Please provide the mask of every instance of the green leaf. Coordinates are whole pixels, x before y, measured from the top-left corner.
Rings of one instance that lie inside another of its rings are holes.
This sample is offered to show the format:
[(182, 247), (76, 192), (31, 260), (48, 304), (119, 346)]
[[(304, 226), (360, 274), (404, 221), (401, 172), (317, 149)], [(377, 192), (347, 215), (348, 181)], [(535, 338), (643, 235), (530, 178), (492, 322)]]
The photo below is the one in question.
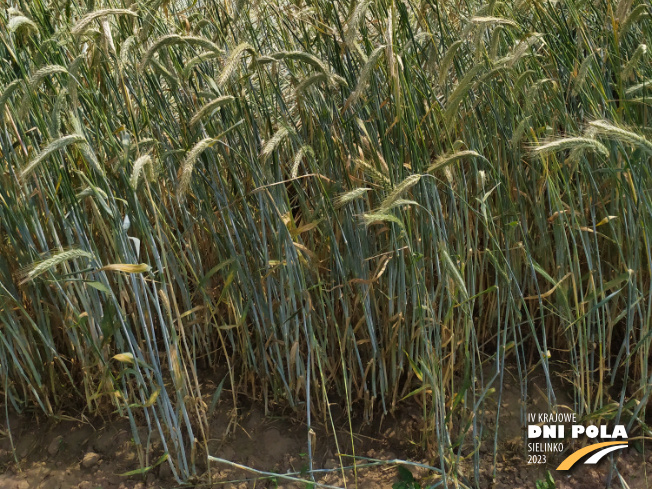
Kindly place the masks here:
[(89, 282), (86, 282), (87, 285), (96, 289), (109, 295), (113, 294), (112, 293), (111, 289), (102, 283), (97, 281), (93, 281)]
[(146, 474), (154, 468), (161, 464), (167, 460), (169, 456), (168, 452), (167, 452), (159, 458), (153, 465), (146, 467), (127, 472), (118, 475), (124, 477), (128, 477), (130, 476)]

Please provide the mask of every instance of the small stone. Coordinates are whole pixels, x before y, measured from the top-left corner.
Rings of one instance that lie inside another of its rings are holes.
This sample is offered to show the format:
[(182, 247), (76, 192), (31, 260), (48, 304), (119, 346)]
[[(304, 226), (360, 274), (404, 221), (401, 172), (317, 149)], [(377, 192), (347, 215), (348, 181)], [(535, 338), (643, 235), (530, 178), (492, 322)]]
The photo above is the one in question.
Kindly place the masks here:
[(58, 453), (63, 437), (60, 435), (53, 439), (50, 443), (47, 448), (47, 450), (50, 455), (50, 456), (54, 456)]
[(84, 456), (83, 461), (82, 459), (81, 465), (82, 467), (87, 469), (91, 468), (95, 466), (99, 463), (100, 459), (100, 455), (94, 452), (87, 452)]
[(338, 468), (339, 466), (338, 462), (334, 459), (332, 458), (327, 460), (326, 460), (323, 468), (326, 469), (330, 470)]
[(80, 483), (79, 484), (77, 487), (79, 489), (93, 489), (93, 483), (90, 481), (84, 481)]
[(134, 489), (146, 489), (145, 486), (146, 485), (142, 482), (139, 482), (135, 484)]
[(29, 489), (29, 484), (27, 481), (23, 480), (23, 481), (18, 482), (16, 486), (16, 489)]

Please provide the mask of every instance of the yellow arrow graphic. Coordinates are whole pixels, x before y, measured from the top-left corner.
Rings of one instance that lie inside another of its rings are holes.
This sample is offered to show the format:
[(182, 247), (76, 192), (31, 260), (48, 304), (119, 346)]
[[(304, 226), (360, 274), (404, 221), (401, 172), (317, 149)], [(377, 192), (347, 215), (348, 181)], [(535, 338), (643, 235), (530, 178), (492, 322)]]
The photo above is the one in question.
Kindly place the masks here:
[(585, 447), (575, 452), (569, 456), (558, 466), (556, 470), (560, 471), (564, 470), (568, 470), (580, 459), (584, 456), (588, 454), (606, 447), (616, 445), (626, 445), (629, 443), (626, 441), (615, 441), (613, 442), (606, 442), (594, 444)]

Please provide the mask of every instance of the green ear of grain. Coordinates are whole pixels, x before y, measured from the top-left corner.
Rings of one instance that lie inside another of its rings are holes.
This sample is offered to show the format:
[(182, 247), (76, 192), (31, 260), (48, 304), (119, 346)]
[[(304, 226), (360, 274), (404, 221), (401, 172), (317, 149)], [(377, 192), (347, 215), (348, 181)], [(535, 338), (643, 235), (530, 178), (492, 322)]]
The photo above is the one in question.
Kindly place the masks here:
[(636, 85), (629, 87), (625, 90), (626, 95), (631, 95), (636, 93), (645, 89), (649, 90), (652, 89), (652, 79), (649, 79), (645, 81)]
[(585, 58), (582, 62), (576, 76), (573, 80), (573, 85), (572, 94), (577, 95), (580, 91), (585, 82), (590, 69), (595, 57), (596, 56), (592, 53)]
[(169, 34), (171, 35), (166, 35), (159, 38), (153, 43), (142, 58), (140, 64), (140, 69), (142, 70), (146, 68), (151, 62), (154, 55), (158, 50), (164, 48), (162, 47), (173, 45), (177, 43), (181, 42), (181, 36), (177, 34)]
[(589, 127), (595, 131), (598, 134), (607, 138), (638, 147), (647, 153), (652, 155), (652, 142), (648, 140), (644, 137), (630, 130), (622, 128), (603, 120), (589, 122)]
[(533, 148), (532, 151), (536, 154), (541, 155), (545, 155), (562, 151), (585, 151), (589, 150), (601, 154), (606, 157), (609, 157), (610, 153), (607, 147), (595, 139), (583, 137), (569, 137), (552, 141)]
[(444, 119), (449, 125), (457, 112), (458, 107), (473, 85), (473, 80), (479, 72), (483, 70), (484, 66), (481, 64), (477, 64), (468, 71), (456, 87), (449, 97), (444, 114)]
[(398, 217), (388, 212), (374, 212), (372, 213), (366, 213), (362, 215), (362, 220), (366, 227), (368, 227), (375, 223), (384, 222), (389, 222), (397, 224), (401, 229), (405, 229), (405, 225)]
[(138, 17), (138, 13), (127, 9), (109, 8), (111, 9), (104, 9), (91, 12), (82, 17), (72, 28), (71, 32), (74, 36), (78, 36), (86, 30), (94, 20), (100, 19), (110, 15), (126, 15), (134, 17)]
[(534, 33), (524, 40), (520, 41), (515, 45), (507, 56), (497, 61), (497, 63), (504, 64), (511, 68), (526, 55), (532, 46), (542, 41), (543, 35), (539, 33)]
[(17, 79), (8, 84), (4, 89), (0, 95), (0, 120), (4, 119), (4, 109), (5, 105), (11, 96), (14, 92), (21, 88), (24, 82), (20, 79)]
[(449, 69), (451, 65), (459, 47), (463, 44), (463, 40), (457, 40), (450, 45), (440, 63), (438, 81), (440, 86), (443, 86), (447, 78)]
[(382, 212), (388, 209), (406, 192), (420, 181), (423, 175), (419, 174), (413, 174), (404, 179), (400, 184), (396, 186), (393, 190), (382, 202), (379, 209), (381, 213)]
[(17, 32), (21, 30), (31, 30), (38, 33), (39, 31), (37, 24), (32, 20), (24, 16), (13, 16), (7, 25), (7, 30), (12, 33)]
[(346, 101), (342, 110), (345, 111), (353, 104), (357, 101), (366, 87), (377, 63), (385, 50), (385, 45), (381, 45), (372, 52), (361, 71), (355, 88)]
[(64, 67), (59, 65), (48, 65), (37, 70), (30, 78), (28, 84), (31, 91), (36, 90), (44, 78), (54, 74), (61, 73), (68, 74), (68, 70)]
[(299, 150), (296, 155), (294, 159), (291, 171), (291, 178), (297, 178), (299, 170), (299, 167), (304, 157), (308, 156), (309, 157), (314, 159), (315, 155), (314, 151), (312, 147), (308, 145), (303, 145)]
[(631, 11), (620, 25), (620, 29), (621, 35), (625, 34), (629, 31), (631, 27), (641, 20), (642, 18), (650, 16), (649, 10), (649, 5), (642, 3), (631, 10)]
[(189, 187), (195, 164), (200, 155), (217, 141), (215, 138), (205, 138), (194, 146), (188, 153), (180, 169), (178, 179), (179, 180), (178, 187), (178, 193), (179, 199), (183, 199)]
[(172, 46), (176, 44), (184, 44), (200, 46), (201, 47), (216, 54), (222, 53), (221, 49), (211, 41), (205, 38), (196, 36), (181, 36), (177, 34), (169, 34), (159, 38), (152, 44), (143, 57), (140, 64), (140, 68), (144, 69), (151, 63), (155, 53), (162, 48)]
[(32, 264), (29, 268), (24, 271), (24, 277), (20, 284), (23, 284), (30, 281), (63, 263), (74, 259), (85, 258), (91, 260), (95, 257), (90, 253), (80, 249), (71, 249), (59, 253), (45, 260)]
[(334, 200), (334, 208), (340, 208), (353, 201), (357, 199), (365, 196), (367, 192), (371, 191), (371, 188), (364, 187), (360, 187), (347, 192), (338, 196)]
[(85, 143), (85, 138), (78, 134), (73, 134), (71, 135), (64, 136), (50, 143), (30, 162), (20, 171), (20, 178), (23, 180), (27, 178), (35, 169), (38, 165), (54, 153), (65, 148), (70, 145), (74, 144)]
[(240, 44), (233, 49), (226, 60), (222, 71), (217, 81), (218, 86), (223, 87), (231, 77), (235, 71), (242, 55), (246, 52), (249, 52), (255, 55), (255, 51), (251, 45), (245, 42)]
[(211, 101), (205, 105), (194, 115), (190, 121), (190, 126), (194, 126), (203, 118), (208, 114), (212, 114), (216, 110), (221, 107), (236, 99), (234, 97), (229, 95), (225, 95), (217, 98)]
[(310, 87), (317, 84), (327, 82), (329, 79), (326, 74), (322, 73), (317, 73), (310, 76), (303, 80), (296, 86), (295, 91), (295, 96), (300, 96)]
[(206, 62), (219, 57), (219, 53), (212, 51), (206, 51), (192, 58), (186, 62), (184, 67), (183, 74), (184, 78), (189, 78), (194, 68), (201, 63)]
[(300, 51), (291, 51), (289, 52), (283, 51), (271, 55), (272, 58), (279, 60), (287, 60), (298, 61), (302, 62), (312, 66), (322, 73), (326, 75), (329, 71), (326, 65), (318, 58), (312, 54)]
[(458, 268), (453, 261), (448, 252), (442, 243), (439, 251), (446, 268), (451, 275), (455, 283), (460, 291), (461, 291), (463, 300), (467, 300), (469, 296), (467, 287), (465, 282)]
[(474, 157), (483, 159), (487, 160), (484, 157), (475, 151), (471, 150), (465, 150), (450, 154), (446, 154), (441, 156), (434, 161), (428, 168), (428, 173), (434, 172), (434, 171), (442, 169), (455, 162), (466, 157)]
[(153, 165), (151, 155), (143, 155), (137, 159), (134, 163), (132, 173), (130, 180), (131, 187), (135, 190), (137, 188), (140, 175), (145, 168), (148, 167), (151, 175), (152, 171), (151, 169)]
[(621, 75), (622, 79), (627, 79), (633, 74), (636, 69), (639, 62), (647, 57), (647, 44), (640, 44), (627, 62), (623, 67)]
[(264, 145), (261, 151), (260, 156), (263, 161), (267, 160), (278, 146), (292, 133), (291, 129), (285, 125), (281, 125), (277, 131)]
[(360, 24), (364, 17), (367, 10), (372, 3), (372, 0), (363, 0), (358, 2), (346, 24), (344, 32), (344, 40), (349, 47), (352, 47), (358, 34)]

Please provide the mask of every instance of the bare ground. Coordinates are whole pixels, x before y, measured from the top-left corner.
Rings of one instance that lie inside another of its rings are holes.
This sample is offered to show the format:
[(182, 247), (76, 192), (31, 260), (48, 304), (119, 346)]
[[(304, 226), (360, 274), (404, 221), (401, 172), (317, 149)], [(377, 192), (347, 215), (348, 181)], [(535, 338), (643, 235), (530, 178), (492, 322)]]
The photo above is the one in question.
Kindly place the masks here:
[[(15, 451), (11, 447), (5, 421), (0, 434), (0, 489), (141, 489), (178, 487), (166, 462), (144, 475), (130, 476), (119, 475), (140, 468), (137, 449), (126, 421), (77, 420), (63, 419), (39, 422), (38, 418), (12, 416), (10, 425)], [(402, 459), (429, 464), (437, 464), (420, 446), (420, 435), (423, 428), (418, 409), (413, 405), (365, 426), (354, 424), (354, 436), (348, 433), (348, 418), (334, 406), (334, 418), (339, 446), (335, 445), (335, 437), (322, 426), (315, 429), (314, 444), (314, 469), (330, 469), (315, 476), (318, 482), (340, 487), (391, 488), (397, 481), (397, 467), (391, 464), (353, 470), (337, 470), (341, 463), (351, 466), (355, 459), (336, 455), (342, 453), (380, 460)], [(308, 468), (306, 425), (292, 420), (291, 416), (265, 416), (262, 407), (256, 403), (240, 408), (236, 417), (227, 403), (222, 403), (210, 421), (209, 451), (212, 455), (264, 471), (280, 473), (305, 473)], [(606, 487), (609, 465), (607, 459), (594, 466), (580, 466), (568, 473), (553, 470), (565, 455), (550, 457), (547, 465), (527, 465), (519, 413), (519, 393), (517, 387), (507, 384), (501, 402), (501, 416), (495, 474), (492, 455), (493, 435), (489, 430), (480, 452), (480, 487), (498, 489), (533, 488), (549, 469), (559, 489), (594, 489)], [(261, 478), (254, 474), (225, 464), (211, 463), (210, 472), (198, 462), (200, 476), (196, 480), (196, 487), (207, 487), (212, 480), (214, 487), (255, 488), (288, 487), (306, 487), (302, 484)], [(620, 454), (617, 466), (629, 489), (651, 488), (652, 453), (629, 448)], [(418, 467), (408, 467), (423, 488), (438, 481), (437, 473)], [(470, 460), (460, 461), (461, 472), (470, 480), (474, 480)], [(146, 462), (151, 465), (161, 453), (155, 445)], [(616, 476), (611, 486), (626, 488)]]

